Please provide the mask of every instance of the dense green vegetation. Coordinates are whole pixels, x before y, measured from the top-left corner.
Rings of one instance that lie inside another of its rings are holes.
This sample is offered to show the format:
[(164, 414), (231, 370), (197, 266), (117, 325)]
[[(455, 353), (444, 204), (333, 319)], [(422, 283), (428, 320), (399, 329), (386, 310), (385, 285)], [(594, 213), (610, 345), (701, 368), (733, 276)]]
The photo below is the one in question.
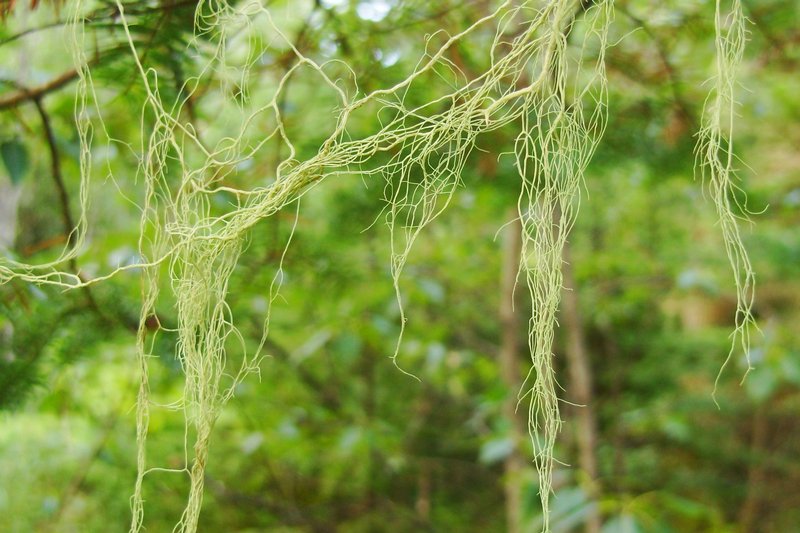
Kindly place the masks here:
[[(652, 531), (791, 531), (800, 520), (800, 434), (800, 341), (796, 327), (800, 297), (800, 158), (797, 1), (744, 1), (751, 34), (741, 76), (738, 140), (740, 190), (734, 197), (752, 213), (742, 232), (758, 277), (755, 310), (761, 331), (752, 336), (751, 373), (739, 351), (720, 376), (715, 404), (711, 395), (735, 325), (736, 297), (715, 210), (694, 174), (695, 138), (714, 58), (713, 9), (702, 1), (618, 0), (607, 59), (610, 123), (587, 171), (580, 211), (565, 253), (569, 268), (554, 350), (564, 425), (556, 450), (551, 530)], [(206, 475), (200, 531), (537, 531), (542, 517), (524, 409), (510, 409), (530, 367), (526, 346), (529, 304), (518, 296), (511, 316), (503, 283), (520, 185), (513, 159), (514, 123), (479, 137), (450, 208), (420, 235), (401, 280), (407, 322), (396, 365), (391, 363), (401, 324), (391, 277), (384, 183), (342, 173), (317, 185), (293, 207), (256, 224), (230, 280), (227, 302), (243, 337), (225, 344), (232, 361), (258, 346), (275, 279), (281, 282), (259, 371), (241, 382), (215, 425)], [(136, 464), (135, 405), (139, 379), (135, 345), (141, 301), (140, 271), (130, 270), (86, 289), (67, 291), (12, 280), (0, 288), (0, 531), (113, 531), (128, 528)], [(58, 257), (79, 214), (80, 149), (74, 117), (74, 63), (63, 44), (70, 26), (58, 1), (30, 7), (6, 2), (12, 8), (0, 26), (0, 247), (5, 257), (38, 265)], [(153, 125), (114, 2), (99, 1), (91, 6), (86, 35), (99, 106), (87, 111), (93, 120), (101, 114), (111, 138), (96, 126), (87, 244), (68, 268), (89, 278), (138, 261), (141, 130)], [(275, 22), (304, 55), (331, 63), (331, 77), (356, 78), (363, 92), (393, 85), (407, 76), (426, 49), (485, 15), (495, 2), (287, 1), (266, 2)], [(150, 411), (148, 465), (184, 469), (186, 428), (182, 413), (167, 407), (183, 395), (182, 363), (175, 357), (177, 312), (167, 292), (147, 324), (153, 346), (149, 389), (159, 407)], [(179, 95), (198, 59), (185, 51), (192, 38), (196, 2), (123, 2), (142, 63), (158, 69), (165, 102)], [(239, 104), (269, 96), (295, 61), (290, 49), (274, 38), (246, 82), (223, 70), (213, 73), (184, 109), (185, 119), (212, 146), (231, 132)], [(314, 155), (335, 126), (335, 97), (310, 70), (299, 69), (279, 106), (300, 162)], [(406, 102), (427, 103), (460, 78), (472, 79), (486, 71), (493, 28), (486, 28), (448, 51), (451, 67), (411, 87)], [(171, 531), (184, 507), (188, 490), (185, 473), (151, 472), (144, 483), (145, 525), (150, 531)], [(267, 182), (288, 149), (276, 141), (225, 174), (225, 185), (247, 189)], [(375, 108), (357, 113), (348, 131), (354, 138), (369, 134), (390, 118)], [(229, 44), (232, 67), (247, 60), (247, 40)], [(222, 214), (237, 200), (223, 190), (208, 209)], [(581, 352), (590, 387), (580, 379)]]

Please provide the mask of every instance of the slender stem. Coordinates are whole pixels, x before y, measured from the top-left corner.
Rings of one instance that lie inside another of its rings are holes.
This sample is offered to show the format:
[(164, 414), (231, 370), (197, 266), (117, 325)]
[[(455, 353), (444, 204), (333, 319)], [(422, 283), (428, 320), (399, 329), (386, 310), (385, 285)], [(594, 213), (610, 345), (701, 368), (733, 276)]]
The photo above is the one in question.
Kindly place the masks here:
[(57, 191), (60, 205), (60, 211), (65, 233), (68, 237), (67, 241), (68, 245), (72, 239), (71, 235), (75, 226), (69, 205), (69, 198), (63, 178), (61, 169), (60, 156), (57, 148), (56, 139), (52, 127), (51, 122), (42, 102), (42, 95), (31, 97), (41, 119), (50, 155), (51, 165), (51, 176)]
[[(52, 128), (51, 121), (42, 101), (43, 95), (31, 98), (41, 119), (50, 155), (51, 169), (51, 175), (58, 194), (61, 216), (67, 241), (66, 246), (70, 246), (73, 240), (75, 226), (69, 204), (69, 196), (64, 182), (60, 157), (54, 132)], [(109, 323), (114, 322), (102, 312), (95, 298), (90, 286), (83, 286), (81, 289), (85, 296), (89, 306), (100, 318)], [(80, 270), (76, 260), (73, 256), (69, 261), (70, 268), (76, 275), (80, 277)]]
[(79, 77), (79, 69), (72, 69), (63, 73), (52, 80), (35, 88), (27, 88), (21, 87), (15, 92), (0, 98), (0, 110), (12, 108), (29, 101), (34, 101), (41, 98), (45, 95), (60, 89)]

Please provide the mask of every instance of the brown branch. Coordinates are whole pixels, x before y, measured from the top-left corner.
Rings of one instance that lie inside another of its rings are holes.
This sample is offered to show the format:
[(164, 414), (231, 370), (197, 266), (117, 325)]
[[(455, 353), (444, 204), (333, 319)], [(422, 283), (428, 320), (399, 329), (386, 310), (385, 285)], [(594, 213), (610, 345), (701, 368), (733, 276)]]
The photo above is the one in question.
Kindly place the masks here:
[[(597, 501), (602, 493), (598, 477), (598, 462), (597, 451), (599, 438), (596, 417), (596, 407), (593, 386), (594, 379), (590, 355), (585, 336), (581, 307), (577, 291), (578, 289), (572, 262), (571, 243), (565, 242), (562, 253), (562, 265), (564, 288), (562, 292), (561, 318), (566, 334), (565, 352), (569, 377), (569, 396), (575, 407), (573, 414), (575, 424), (574, 429), (578, 455), (578, 464), (583, 473), (582, 485), (592, 500)], [(587, 511), (584, 530), (588, 533), (600, 532), (602, 526), (600, 514), (596, 504)]]
[(12, 80), (0, 80), (0, 82), (16, 87), (19, 102), (30, 101), (34, 104), (41, 120), (46, 142), (49, 148), (51, 167), (51, 175), (57, 191), (61, 210), (61, 215), (68, 246), (71, 242), (75, 225), (69, 207), (69, 198), (63, 178), (60, 157), (54, 132), (52, 127), (50, 118), (42, 102), (46, 93), (62, 86), (72, 79), (77, 76), (77, 71), (73, 71), (73, 76), (67, 73), (47, 84), (50, 89), (45, 91), (42, 86), (37, 90), (28, 88)]
[[(52, 127), (51, 121), (42, 101), (46, 94), (64, 86), (78, 76), (78, 71), (74, 70), (63, 74), (54, 80), (35, 89), (30, 89), (12, 80), (0, 80), (1, 81), (16, 88), (17, 92), (12, 97), (5, 100), (0, 100), (0, 109), (4, 109), (2, 103), (9, 103), (8, 107), (14, 107), (20, 103), (30, 101), (34, 104), (41, 121), (50, 156), (51, 176), (57, 192), (63, 228), (67, 247), (73, 244), (76, 227), (71, 213), (69, 195), (63, 178), (60, 155), (58, 150), (56, 137)], [(137, 330), (138, 326), (129, 322), (109, 317), (99, 306), (90, 285), (83, 285), (81, 290), (89, 307), (101, 320), (110, 325), (118, 323), (133, 331)], [(80, 269), (76, 260), (73, 256), (68, 262), (69, 268), (80, 278)]]
[(752, 416), (752, 434), (750, 448), (750, 457), (748, 467), (746, 496), (739, 513), (739, 523), (744, 531), (755, 531), (760, 511), (765, 501), (764, 497), (767, 479), (767, 470), (764, 461), (760, 460), (766, 449), (768, 437), (768, 422), (765, 404), (758, 404)]
[(42, 103), (42, 95), (31, 98), (41, 119), (46, 139), (50, 154), (51, 166), (51, 175), (58, 194), (61, 211), (61, 216), (67, 238), (67, 246), (73, 241), (72, 237), (75, 226), (69, 205), (69, 198), (63, 178), (61, 167), (60, 156), (57, 147), (56, 140), (49, 117)]
[(627, 17), (635, 24), (639, 26), (652, 41), (668, 79), (673, 101), (683, 118), (688, 124), (691, 130), (696, 131), (698, 128), (698, 124), (690, 105), (684, 97), (681, 87), (682, 82), (677, 70), (669, 58), (665, 44), (662, 40), (645, 21), (631, 12), (624, 6), (618, 6), (617, 9)]
[[(69, 195), (63, 178), (60, 155), (58, 150), (56, 138), (49, 115), (44, 107), (43, 98), (48, 94), (61, 88), (79, 76), (79, 69), (74, 69), (64, 73), (48, 83), (35, 88), (28, 88), (12, 80), (0, 80), (0, 82), (13, 86), (17, 91), (4, 98), (0, 98), (0, 109), (12, 109), (23, 103), (29, 102), (33, 103), (41, 120), (50, 156), (51, 176), (57, 192), (63, 228), (67, 247), (73, 243), (76, 227), (71, 213)], [(138, 324), (122, 318), (112, 317), (105, 313), (99, 305), (90, 286), (86, 285), (81, 287), (81, 291), (84, 295), (89, 308), (104, 322), (109, 325), (119, 324), (129, 330), (134, 332), (138, 330)], [(80, 269), (75, 257), (68, 260), (69, 268), (80, 278)], [(89, 65), (99, 63), (99, 57), (89, 63)]]
[[(70, 24), (70, 21), (58, 21), (40, 26), (29, 28), (18, 33), (10, 36), (0, 41), (0, 46), (10, 43), (31, 34), (46, 30), (63, 26)], [(4, 0), (0, 0), (1, 3)]]
[[(68, 247), (72, 244), (75, 230), (75, 226), (69, 205), (69, 196), (64, 182), (59, 152), (49, 116), (46, 111), (41, 100), (43, 95), (33, 97), (33, 102), (40, 116), (50, 154), (51, 164), (51, 175), (58, 193), (62, 219)], [(98, 305), (90, 286), (81, 287), (90, 308), (103, 320), (108, 322), (113, 323), (101, 310)], [(69, 261), (69, 267), (80, 277), (80, 271), (76, 260), (73, 256)]]
[(509, 209), (505, 216), (505, 220), (512, 220), (505, 232), (502, 248), (501, 285), (500, 289), (501, 299), (498, 313), (501, 332), (501, 340), (497, 358), (502, 381), (508, 390), (502, 405), (503, 417), (510, 423), (509, 434), (514, 446), (504, 462), (504, 485), (506, 516), (506, 530), (510, 533), (520, 533), (524, 527), (523, 513), (524, 503), (523, 473), (525, 468), (525, 461), (519, 451), (525, 442), (526, 422), (517, 411), (517, 399), (514, 391), (520, 390), (523, 380), (520, 362), (520, 332), (524, 330), (519, 316), (515, 311), (516, 288), (519, 268), (519, 259), (522, 247), (522, 226), (515, 206)]
[(19, 87), (17, 91), (0, 98), (0, 110), (13, 108), (21, 104), (41, 98), (47, 94), (63, 87), (78, 78), (80, 74), (79, 69), (72, 69), (63, 73), (49, 82), (34, 88), (29, 88)]

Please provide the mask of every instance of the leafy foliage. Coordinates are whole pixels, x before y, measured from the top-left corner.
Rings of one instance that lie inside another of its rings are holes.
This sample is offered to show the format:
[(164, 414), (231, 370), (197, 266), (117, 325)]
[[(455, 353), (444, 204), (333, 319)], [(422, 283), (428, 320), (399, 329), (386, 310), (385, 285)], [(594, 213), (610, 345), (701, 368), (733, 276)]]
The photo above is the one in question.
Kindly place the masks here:
[[(691, 179), (692, 136), (713, 51), (707, 47), (714, 23), (696, 2), (620, 2), (615, 25), (608, 60), (610, 123), (588, 173), (587, 194), (570, 240), (592, 363), (598, 413), (601, 498), (593, 503), (575, 468), (555, 468), (551, 529), (573, 530), (597, 504), (608, 530), (751, 530), (786, 531), (796, 522), (796, 426), (791, 415), (797, 402), (796, 284), (794, 274), (797, 164), (792, 155), (797, 129), (778, 120), (793, 113), (791, 51), (775, 52), (773, 42), (792, 42), (784, 3), (766, 3), (745, 14), (759, 23), (743, 65), (746, 85), (759, 88), (742, 99), (743, 156), (760, 174), (740, 171), (754, 211), (771, 204), (752, 233), (744, 232), (763, 291), (753, 305), (765, 335), (754, 339), (750, 355), (755, 367), (741, 389), (736, 384), (746, 368), (736, 357), (719, 385), (720, 412), (708, 398), (737, 315), (714, 218)], [(291, 209), (254, 225), (230, 279), (227, 301), (244, 341), (225, 344), (232, 365), (258, 346), (273, 279), (282, 281), (258, 378), (244, 379), (218, 422), (208, 462), (202, 521), (208, 530), (368, 531), (377, 529), (482, 531), (503, 529), (501, 464), (514, 450), (501, 404), (514, 390), (500, 381), (496, 356), (500, 333), (496, 284), (501, 271), (494, 237), (516, 192), (513, 159), (513, 128), (498, 128), (475, 142), (448, 210), (416, 245), (400, 285), (409, 319), (397, 363), (423, 380), (420, 384), (397, 371), (390, 362), (401, 324), (389, 279), (387, 236), (381, 224), (381, 186), (336, 175), (302, 198), (299, 216)], [(146, 316), (138, 317), (139, 281), (133, 271), (91, 288), (99, 313), (81, 291), (33, 290), (15, 282), (2, 286), (2, 339), (4, 391), (11, 407), (1, 455), (28, 465), (26, 471), (1, 468), (0, 511), (15, 510), (12, 530), (76, 527), (88, 531), (124, 528), (134, 470), (132, 329), (144, 324), (151, 354), (149, 387), (153, 404), (170, 405), (182, 396), (181, 360), (175, 357), (177, 304), (168, 294)], [(378, 21), (362, 18), (363, 3), (320, 2), (315, 9), (274, 2), (275, 23), (305, 55), (317, 61), (346, 58), (366, 90), (393, 85), (413, 68), (419, 51), (414, 35), (462, 27), (481, 13), (481, 3), (443, 6), (401, 2)], [(108, 129), (129, 140), (140, 135), (139, 107), (146, 95), (135, 80), (116, 12), (104, 3), (85, 28), (102, 44), (94, 73)], [(183, 113), (211, 147), (224, 138), (240, 107), (267, 95), (293, 62), (291, 54), (277, 53), (261, 58), (248, 84), (217, 71), (187, 101)], [(195, 59), (184, 53), (193, 20), (160, 13), (161, 5), (124, 3), (143, 64), (159, 68), (163, 101), (182, 101)], [(87, 277), (142, 260), (129, 246), (139, 214), (127, 201), (108, 195), (90, 211), (91, 245), (78, 260)], [(279, 107), (299, 161), (315, 155), (336, 122), (324, 111), (333, 100), (312, 72), (299, 67)], [(16, 254), (27, 262), (45, 262), (59, 255), (44, 242), (64, 231), (44, 209), (58, 210), (44, 163), (32, 157), (26, 209), (21, 209)], [(135, 170), (143, 152), (136, 144), (107, 143), (100, 130), (92, 154), (96, 193), (110, 169), (121, 192), (141, 205)], [(148, 464), (185, 468), (182, 417), (168, 408), (151, 409)], [(169, 529), (187, 497), (181, 476), (153, 471), (144, 487), (150, 529)], [(72, 198), (78, 198), (78, 157), (69, 90), (47, 95)], [(239, 188), (261, 186), (288, 151), (274, 143), (250, 160), (219, 166), (224, 185)], [(483, 72), (491, 34), (480, 32), (446, 56), (464, 72)], [(1, 118), (31, 150), (43, 149), (31, 106)], [(442, 70), (409, 91), (405, 103), (420, 106), (454, 79)], [(576, 455), (572, 425), (576, 408), (564, 405), (565, 433), (555, 457), (574, 466)], [(526, 525), (542, 527), (535, 477), (526, 472)], [(211, 198), (208, 212), (219, 217), (237, 205), (236, 195), (222, 190)], [(377, 128), (372, 107), (353, 116), (353, 139)], [(172, 192), (182, 180), (169, 150), (165, 183)], [(555, 331), (556, 373), (566, 376), (562, 333)], [(24, 480), (28, 501), (9, 496), (12, 480)], [(256, 140), (270, 124), (259, 121), (247, 134)], [(331, 63), (331, 77), (350, 80), (348, 72)], [(375, 164), (386, 165), (397, 155), (388, 151)], [(70, 67), (66, 59), (43, 78)], [(648, 29), (628, 34), (645, 17)], [(420, 171), (409, 175), (412, 184), (424, 182)], [(569, 380), (558, 397), (570, 401)], [(146, 113), (141, 121), (149, 128), (155, 115)], [(54, 493), (48, 479), (64, 480)]]

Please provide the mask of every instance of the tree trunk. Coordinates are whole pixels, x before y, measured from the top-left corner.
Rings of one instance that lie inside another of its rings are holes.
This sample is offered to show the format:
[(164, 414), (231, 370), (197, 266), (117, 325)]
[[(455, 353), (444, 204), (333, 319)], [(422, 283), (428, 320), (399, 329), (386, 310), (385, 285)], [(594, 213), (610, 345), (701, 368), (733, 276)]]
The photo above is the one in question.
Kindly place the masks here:
[(587, 515), (585, 525), (585, 533), (599, 533), (602, 525), (597, 507), (599, 495), (597, 460), (596, 452), (597, 436), (596, 422), (593, 404), (593, 391), (591, 367), (583, 331), (582, 320), (579, 305), (574, 274), (571, 263), (571, 253), (570, 244), (566, 242), (563, 251), (563, 277), (565, 288), (562, 299), (561, 322), (567, 334), (565, 351), (570, 381), (568, 390), (570, 402), (578, 405), (573, 411), (575, 419), (575, 437), (578, 449), (578, 465), (585, 478), (584, 486), (594, 504)]
[(765, 448), (767, 439), (767, 420), (765, 407), (763, 403), (757, 406), (753, 415), (752, 424), (751, 457), (749, 462), (746, 498), (739, 513), (739, 523), (743, 532), (757, 531), (756, 524), (766, 483), (766, 469), (760, 455)]
[(506, 218), (514, 218), (514, 222), (506, 227), (503, 241), (502, 262), (501, 268), (502, 274), (499, 312), (501, 327), (501, 342), (499, 357), (501, 376), (508, 391), (508, 396), (503, 405), (503, 416), (510, 422), (510, 437), (515, 445), (505, 461), (504, 468), (505, 480), (504, 484), (507, 522), (507, 532), (512, 533), (520, 533), (522, 529), (521, 517), (522, 513), (522, 473), (525, 466), (519, 449), (524, 441), (525, 429), (524, 423), (516, 411), (517, 401), (516, 393), (521, 385), (520, 356), (520, 332), (522, 328), (519, 317), (514, 311), (514, 299), (521, 249), (521, 227), (516, 209), (510, 209)]

